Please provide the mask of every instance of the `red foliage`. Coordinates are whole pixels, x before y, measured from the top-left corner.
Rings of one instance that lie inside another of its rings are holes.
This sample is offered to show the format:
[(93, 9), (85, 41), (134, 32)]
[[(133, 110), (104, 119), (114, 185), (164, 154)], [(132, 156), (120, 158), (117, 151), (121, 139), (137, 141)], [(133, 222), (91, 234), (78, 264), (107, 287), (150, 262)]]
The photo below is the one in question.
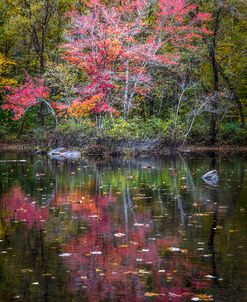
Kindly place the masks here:
[(31, 79), (27, 73), (25, 83), (16, 88), (9, 86), (5, 88), (12, 94), (7, 95), (4, 101), (3, 109), (12, 111), (14, 114), (14, 120), (20, 119), (28, 108), (36, 106), (39, 98), (46, 99), (49, 97), (49, 88), (44, 85), (43, 79), (39, 79), (35, 78)]
[(73, 101), (72, 104), (69, 109), (70, 114), (75, 117), (83, 117), (91, 115), (93, 113), (109, 113), (116, 114), (119, 112), (114, 108), (112, 107), (102, 100), (103, 95), (102, 94), (98, 94), (88, 99), (83, 101), (77, 100)]
[[(149, 4), (146, 0), (123, 1), (121, 5), (106, 5), (98, 0), (91, 0), (88, 5), (89, 12), (84, 14), (74, 11), (69, 14), (72, 22), (72, 28), (69, 33), (69, 42), (64, 45), (65, 53), (64, 58), (81, 69), (85, 69), (89, 77), (89, 83), (79, 91), (83, 97), (91, 97), (97, 94), (102, 94), (105, 102), (114, 98), (118, 101), (131, 102), (134, 94), (146, 94), (151, 88), (152, 79), (148, 67), (154, 65), (176, 65), (179, 61), (179, 48), (195, 49), (194, 40), (200, 38), (205, 34), (210, 33), (201, 25), (210, 18), (210, 14), (196, 13), (196, 5), (189, 5), (186, 0), (159, 0), (159, 9), (156, 16), (156, 20), (152, 25), (148, 25), (146, 18)], [(163, 48), (170, 44), (175, 51), (164, 53)], [(190, 17), (191, 11), (195, 17)]]

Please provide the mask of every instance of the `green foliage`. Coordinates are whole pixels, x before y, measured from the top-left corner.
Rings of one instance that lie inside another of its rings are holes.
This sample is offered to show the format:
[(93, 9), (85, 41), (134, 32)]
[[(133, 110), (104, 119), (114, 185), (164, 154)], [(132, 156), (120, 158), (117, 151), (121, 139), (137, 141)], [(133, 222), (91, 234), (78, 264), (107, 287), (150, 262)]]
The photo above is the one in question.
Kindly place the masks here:
[(242, 128), (240, 124), (241, 123), (233, 122), (227, 122), (223, 124), (222, 123), (220, 130), (220, 138), (222, 143), (226, 142), (236, 144), (242, 144), (246, 143), (247, 139), (247, 129)]
[[(58, 126), (58, 136), (72, 140), (79, 143), (87, 138), (89, 139), (93, 137), (101, 139), (110, 138), (116, 141), (136, 140), (145, 139), (164, 139), (168, 141), (172, 141), (173, 135), (174, 122), (172, 118), (168, 120), (163, 120), (159, 118), (153, 117), (149, 119), (143, 119), (140, 117), (135, 117), (127, 121), (122, 118), (105, 117), (100, 120), (98, 126), (96, 123), (92, 123), (89, 119), (82, 119), (81, 121), (70, 119)], [(178, 123), (177, 139), (181, 140), (183, 131), (182, 124)]]

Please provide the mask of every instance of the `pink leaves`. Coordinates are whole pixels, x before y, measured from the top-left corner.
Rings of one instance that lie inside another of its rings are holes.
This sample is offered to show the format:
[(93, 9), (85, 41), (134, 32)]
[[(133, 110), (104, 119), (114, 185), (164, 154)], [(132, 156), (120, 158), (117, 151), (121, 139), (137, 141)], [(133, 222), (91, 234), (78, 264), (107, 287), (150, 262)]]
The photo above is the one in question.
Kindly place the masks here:
[(49, 96), (49, 89), (44, 84), (43, 79), (31, 79), (27, 73), (25, 83), (16, 88), (12, 87), (6, 87), (11, 94), (7, 95), (4, 101), (3, 109), (12, 111), (14, 114), (14, 120), (20, 119), (28, 108), (33, 107), (37, 104), (38, 98), (47, 99)]
[[(106, 5), (99, 0), (90, 0), (88, 6), (90, 11), (83, 15), (75, 12), (70, 13), (72, 26), (68, 36), (70, 42), (64, 45), (65, 53), (65, 59), (87, 72), (89, 79), (87, 85), (80, 89), (80, 93), (84, 99), (99, 94), (104, 94), (103, 100), (105, 104), (100, 106), (97, 110), (108, 111), (107, 101), (114, 96), (117, 101), (121, 100), (129, 108), (132, 103), (133, 95), (147, 93), (151, 88), (151, 79), (150, 66), (175, 65), (179, 63), (179, 52), (181, 48), (191, 50), (195, 49), (194, 41), (201, 38), (207, 32), (201, 23), (210, 19), (210, 15), (203, 13), (196, 14), (197, 5), (188, 5), (187, 0), (159, 0), (159, 9), (155, 23), (149, 26), (146, 19), (148, 4), (146, 0), (136, 0), (124, 2), (120, 5)], [(164, 52), (165, 46), (172, 47), (172, 51)], [(194, 19), (188, 15), (193, 11)]]
[[(210, 31), (207, 30), (201, 25), (205, 22), (211, 20), (211, 15), (207, 13), (197, 13), (197, 5), (188, 5), (187, 0), (160, 0), (159, 3), (160, 10), (158, 14), (158, 21), (156, 29), (162, 35), (165, 37), (167, 43), (172, 45), (177, 48), (190, 49), (194, 49), (195, 47), (194, 43), (195, 39), (199, 39), (206, 34), (210, 34)], [(189, 13), (193, 12), (194, 17), (192, 18)]]
[(106, 103), (101, 101), (102, 102), (99, 102), (93, 110), (94, 113), (108, 113), (106, 112), (110, 113), (117, 114), (118, 111), (114, 108), (110, 106)]
[(212, 17), (210, 13), (198, 13), (194, 20), (200, 21), (205, 22), (203, 21), (208, 21), (212, 19)]

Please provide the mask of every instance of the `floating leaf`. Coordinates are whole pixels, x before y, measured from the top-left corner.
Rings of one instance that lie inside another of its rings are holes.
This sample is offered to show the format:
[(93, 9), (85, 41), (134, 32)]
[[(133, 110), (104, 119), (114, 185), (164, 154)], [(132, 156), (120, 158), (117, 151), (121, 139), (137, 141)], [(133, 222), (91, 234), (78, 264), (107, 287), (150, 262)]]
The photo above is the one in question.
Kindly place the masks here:
[(160, 295), (157, 293), (151, 292), (147, 292), (143, 295), (146, 297), (155, 297)]
[(72, 255), (71, 253), (63, 253), (58, 255), (61, 257), (68, 257)]
[(210, 275), (206, 275), (205, 278), (210, 279), (215, 279), (216, 277), (217, 276)]
[(167, 251), (174, 252), (179, 252), (182, 250), (180, 248), (174, 247), (170, 247), (166, 249)]
[(114, 236), (118, 238), (124, 237), (126, 235), (122, 233), (115, 233)]
[(101, 255), (103, 253), (100, 251), (94, 251), (89, 253), (91, 253), (91, 255)]
[(212, 301), (214, 300), (212, 295), (201, 294), (197, 295), (198, 296), (192, 298), (191, 300), (194, 301)]

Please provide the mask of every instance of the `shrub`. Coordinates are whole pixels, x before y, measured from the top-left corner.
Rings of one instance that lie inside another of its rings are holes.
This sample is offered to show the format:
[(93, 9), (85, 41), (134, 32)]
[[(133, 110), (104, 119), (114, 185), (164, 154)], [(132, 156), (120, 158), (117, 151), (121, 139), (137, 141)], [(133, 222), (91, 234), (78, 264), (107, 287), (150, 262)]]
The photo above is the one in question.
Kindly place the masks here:
[(241, 127), (240, 123), (236, 122), (229, 122), (222, 124), (220, 128), (220, 140), (229, 143), (238, 144), (242, 144), (246, 143), (247, 137), (247, 132), (246, 128)]

